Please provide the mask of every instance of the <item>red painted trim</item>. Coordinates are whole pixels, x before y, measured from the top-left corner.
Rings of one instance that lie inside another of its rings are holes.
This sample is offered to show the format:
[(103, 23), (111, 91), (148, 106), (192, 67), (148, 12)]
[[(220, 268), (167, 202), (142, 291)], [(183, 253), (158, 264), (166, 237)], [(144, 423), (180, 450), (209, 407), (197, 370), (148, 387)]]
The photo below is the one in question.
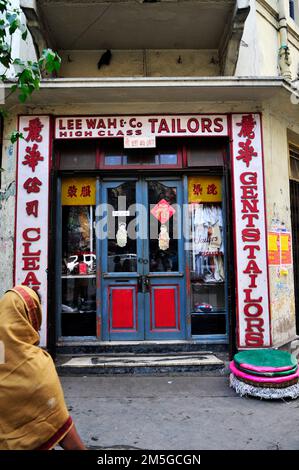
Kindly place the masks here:
[[(175, 169), (183, 169), (183, 151), (181, 146), (177, 145), (177, 165), (168, 164), (154, 165), (156, 164), (140, 165), (105, 165), (104, 161), (105, 157), (105, 152), (101, 150), (101, 143), (97, 147), (97, 154), (98, 152), (97, 158), (99, 165), (97, 168), (105, 170), (115, 170), (119, 169), (124, 170), (124, 169), (129, 170), (137, 170), (135, 169), (146, 170)], [(119, 156), (125, 156), (125, 150), (123, 147), (122, 152)], [(155, 148), (159, 150), (159, 145)], [(70, 139), (61, 139), (64, 140), (72, 140)], [(80, 140), (78, 139), (72, 139), (75, 140)]]
[(190, 272), (190, 268), (188, 260), (186, 260), (185, 262), (185, 266), (186, 284), (186, 292), (189, 297), (191, 294), (191, 285)]
[[(97, 310), (96, 315), (96, 334), (98, 339), (101, 340), (102, 325), (101, 296), (100, 294), (100, 298), (97, 298), (96, 301)], [(102, 275), (101, 268), (101, 263), (97, 261), (96, 280), (96, 288), (98, 292), (102, 292), (101, 289), (101, 273)], [(100, 257), (100, 253), (98, 253), (99, 258)], [(97, 314), (99, 311), (99, 315)]]
[(187, 147), (188, 147), (187, 143), (183, 143), (182, 150), (182, 164), (183, 168), (188, 168), (188, 160)]
[(271, 312), (270, 291), (269, 269), (268, 256), (268, 229), (267, 216), (266, 193), (265, 175), (264, 154), (264, 147), (263, 124), (263, 117), (261, 112), (258, 113), (255, 113), (260, 115), (261, 149), (262, 153), (261, 157), (262, 163), (262, 170), (264, 190), (264, 211), (265, 233), (266, 252), (267, 266), (267, 276), (268, 298), (268, 303), (269, 313), (268, 311), (269, 319), (269, 326), (270, 348), (273, 344), (272, 335)]
[[(229, 133), (230, 155), (231, 177), (232, 192), (233, 202), (232, 206), (233, 210), (232, 218), (233, 222), (233, 228), (234, 252), (235, 281), (236, 317), (236, 334), (237, 346), (239, 349), (240, 345), (239, 340), (240, 336), (239, 331), (239, 301), (238, 294), (239, 296), (238, 287), (238, 280), (237, 276), (238, 270), (238, 261), (237, 250), (236, 217), (236, 212), (235, 183), (234, 160), (233, 162), (234, 156), (233, 142), (232, 119), (232, 113), (230, 113), (228, 119)], [(231, 314), (233, 315), (233, 311)]]
[(101, 169), (101, 155), (100, 144), (98, 141), (98, 144), (96, 146), (96, 169)]
[[(17, 213), (18, 205), (18, 190), (19, 170), (19, 140), (18, 138), (17, 145), (16, 168), (16, 192), (15, 207), (15, 211), (14, 232), (14, 252), (13, 273), (13, 285), (17, 284), (16, 283), (16, 248), (17, 228), (17, 221), (18, 223), (17, 217), (18, 211)], [(20, 115), (18, 115), (17, 118), (18, 123), (17, 126), (18, 132), (20, 132)]]
[[(48, 228), (47, 251), (47, 272), (49, 269), (49, 255), (51, 246), (52, 240), (50, 229), (52, 228), (51, 225), (50, 211), (52, 190), (51, 185), (51, 173), (53, 165), (53, 150), (54, 136), (55, 128), (54, 130), (55, 123), (54, 119), (52, 115), (48, 115), (49, 122), (49, 126), (48, 139), (49, 137), (48, 150), (49, 161), (48, 172)], [(46, 343), (46, 348), (48, 344), (48, 331), (49, 309), (49, 303), (48, 301), (50, 293), (49, 290), (49, 280), (47, 276), (47, 282), (45, 287), (47, 295), (46, 296), (46, 304), (47, 308), (45, 310), (44, 314), (45, 318), (44, 323), (46, 327), (45, 335)], [(56, 323), (56, 318), (55, 317), (53, 323), (57, 328)], [(55, 312), (52, 313), (55, 315)]]
[(59, 443), (62, 438), (66, 435), (71, 428), (73, 424), (72, 418), (70, 417), (69, 417), (62, 427), (47, 441), (43, 444), (34, 450), (49, 450), (54, 447), (57, 443)]

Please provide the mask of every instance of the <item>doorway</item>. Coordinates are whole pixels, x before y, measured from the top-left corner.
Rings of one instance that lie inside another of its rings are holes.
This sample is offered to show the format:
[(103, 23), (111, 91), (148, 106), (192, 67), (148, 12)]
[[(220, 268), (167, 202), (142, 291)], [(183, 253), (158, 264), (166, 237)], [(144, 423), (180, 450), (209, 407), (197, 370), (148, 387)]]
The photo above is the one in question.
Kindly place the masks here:
[(185, 300), (184, 253), (181, 210), (183, 205), (182, 183), (180, 179), (142, 178), (137, 179), (108, 180), (102, 183), (100, 212), (97, 216), (96, 227), (101, 236), (97, 237), (101, 250), (101, 301), (102, 338), (107, 341), (116, 340), (142, 340), (185, 339)]

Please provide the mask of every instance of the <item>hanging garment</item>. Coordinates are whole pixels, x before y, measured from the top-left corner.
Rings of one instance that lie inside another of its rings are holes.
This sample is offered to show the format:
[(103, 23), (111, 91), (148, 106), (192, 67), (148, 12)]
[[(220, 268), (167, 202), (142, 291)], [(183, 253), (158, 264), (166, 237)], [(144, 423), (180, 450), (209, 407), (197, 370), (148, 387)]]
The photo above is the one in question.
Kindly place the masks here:
[(208, 245), (209, 241), (208, 237), (209, 217), (209, 212), (207, 208), (202, 204), (198, 204), (195, 208), (194, 218), (193, 237), (194, 237), (193, 242), (193, 247), (195, 254), (206, 252), (208, 249)]

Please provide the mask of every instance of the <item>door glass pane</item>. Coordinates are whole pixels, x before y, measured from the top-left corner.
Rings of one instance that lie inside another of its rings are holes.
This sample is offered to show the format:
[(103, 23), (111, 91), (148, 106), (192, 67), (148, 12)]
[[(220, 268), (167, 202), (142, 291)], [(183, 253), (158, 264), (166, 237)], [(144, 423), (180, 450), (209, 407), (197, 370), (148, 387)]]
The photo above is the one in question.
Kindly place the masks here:
[(61, 318), (62, 336), (96, 336), (96, 266), (94, 220), (94, 206), (68, 205), (63, 205), (62, 210), (62, 293)]
[(108, 225), (109, 229), (108, 240), (108, 272), (137, 272), (136, 225), (135, 221), (136, 187), (136, 182), (126, 182), (115, 188), (110, 188), (107, 190), (108, 194)]
[(177, 193), (177, 187), (169, 187), (157, 181), (152, 181), (148, 183), (149, 222), (149, 254), (150, 272), (174, 272), (178, 271), (178, 235), (179, 237), (178, 222)]

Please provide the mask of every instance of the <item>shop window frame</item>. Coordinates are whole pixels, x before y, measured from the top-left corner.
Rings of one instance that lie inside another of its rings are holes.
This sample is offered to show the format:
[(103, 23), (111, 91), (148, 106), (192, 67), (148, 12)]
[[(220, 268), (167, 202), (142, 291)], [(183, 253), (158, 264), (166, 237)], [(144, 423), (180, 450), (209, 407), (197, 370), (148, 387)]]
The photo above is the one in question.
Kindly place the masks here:
[[(228, 252), (227, 225), (228, 221), (227, 206), (227, 193), (225, 171), (225, 159), (222, 167), (213, 167), (213, 171), (209, 172), (207, 167), (190, 167), (184, 177), (184, 201), (189, 204), (188, 191), (188, 176), (202, 176), (209, 175), (220, 176), (222, 181), (222, 201), (223, 223), (224, 230), (223, 231), (224, 255), (225, 283), (224, 289), (225, 301), (225, 307), (222, 314), (225, 316), (226, 334), (204, 334), (200, 335), (192, 334), (191, 324), (192, 308), (191, 295), (187, 295), (187, 309), (190, 320), (188, 327), (188, 337), (193, 340), (199, 343), (210, 344), (228, 344), (230, 335), (229, 314), (229, 289), (230, 277), (228, 267)], [(191, 280), (186, 278), (186, 291), (191, 293)], [(189, 254), (187, 251), (184, 256), (189, 260)], [(188, 240), (190, 240), (191, 232), (190, 234), (188, 229)], [(190, 169), (194, 170), (194, 172), (190, 173)], [(215, 315), (213, 312), (211, 315)]]
[[(185, 160), (184, 155), (184, 148), (183, 144), (177, 142), (175, 147), (177, 151), (177, 164), (134, 164), (130, 165), (126, 164), (114, 165), (109, 165), (105, 164), (105, 156), (106, 154), (101, 145), (100, 139), (99, 138), (98, 151), (98, 159), (97, 163), (98, 165), (98, 169), (103, 170), (144, 170), (183, 169)], [(126, 149), (123, 148), (122, 153), (118, 156), (122, 157), (126, 157)], [(159, 149), (159, 144), (154, 148)], [(142, 152), (143, 148), (138, 148)], [(163, 138), (164, 141), (168, 138)]]

